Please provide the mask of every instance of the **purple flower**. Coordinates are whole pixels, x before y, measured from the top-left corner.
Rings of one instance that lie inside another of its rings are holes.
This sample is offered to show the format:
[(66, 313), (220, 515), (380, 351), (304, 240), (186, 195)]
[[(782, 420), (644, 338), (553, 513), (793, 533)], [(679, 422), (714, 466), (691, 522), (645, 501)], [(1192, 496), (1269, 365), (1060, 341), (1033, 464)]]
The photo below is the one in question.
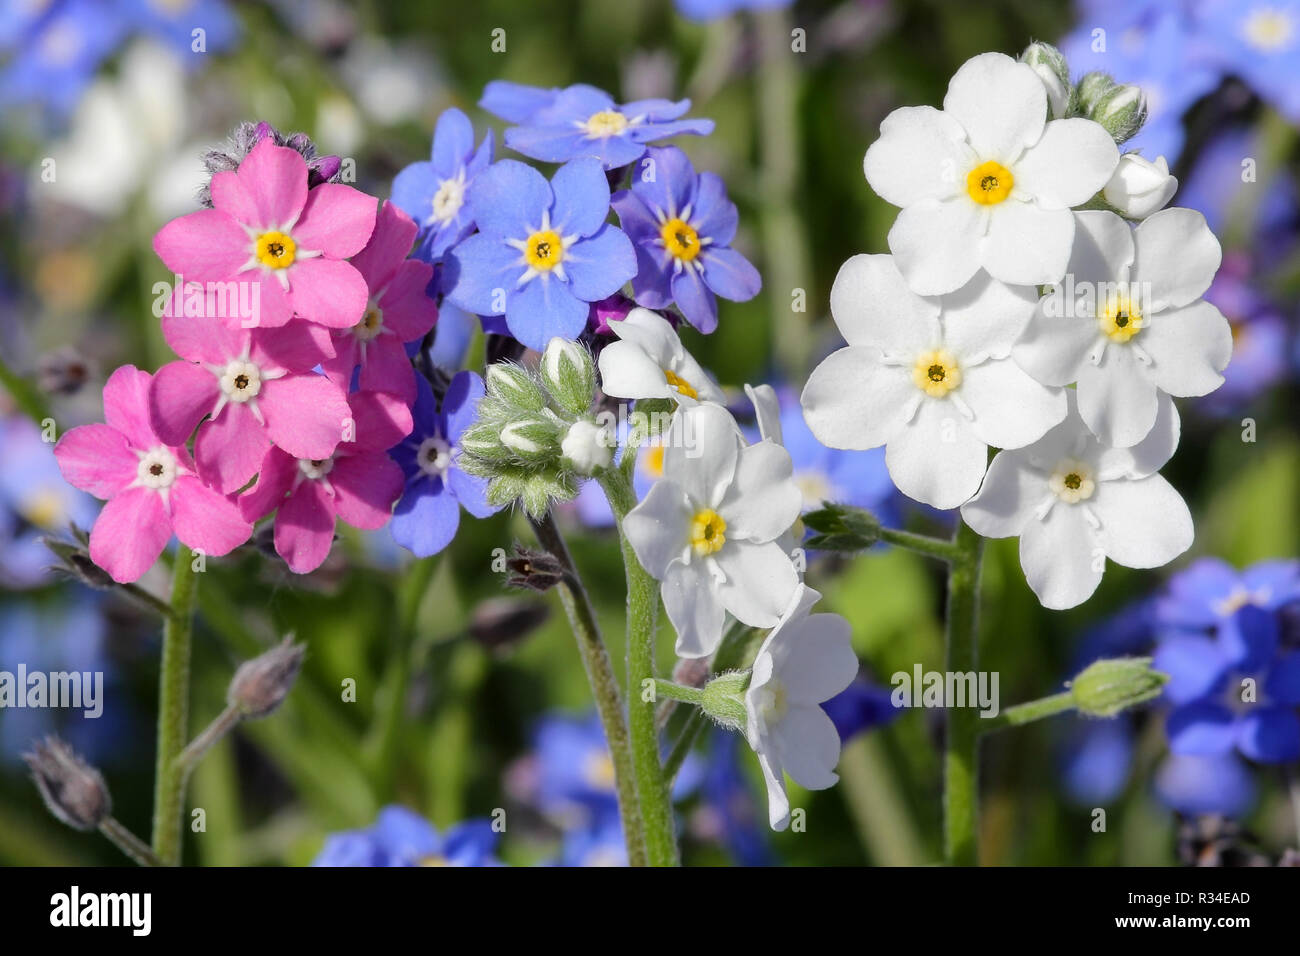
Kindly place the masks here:
[(1219, 389), (1199, 400), (1199, 405), (1214, 416), (1230, 416), (1288, 376), (1289, 370), (1288, 354), (1290, 333), (1286, 319), (1276, 306), (1257, 291), (1257, 283), (1252, 280), (1252, 263), (1240, 255), (1228, 254), (1204, 298), (1220, 309), (1232, 326), (1233, 342), (1232, 360), (1223, 373), (1224, 383)]
[(1300, 0), (1269, 0), (1265, 2), (1243, 2), (1239, 0), (1199, 0), (1196, 7), (1197, 35), (1195, 44), (1207, 61), (1215, 63), (1225, 72), (1238, 75), (1259, 94), (1292, 120), (1300, 119), (1300, 89), (1294, 80), (1300, 73)]
[(479, 105), (486, 110), (518, 126), (506, 129), (505, 145), (529, 157), (546, 162), (563, 162), (584, 157), (598, 158), (604, 169), (616, 169), (636, 161), (646, 152), (646, 144), (682, 134), (708, 135), (715, 128), (712, 119), (679, 119), (690, 108), (690, 100), (646, 99), (618, 106), (610, 95), (592, 86), (579, 84), (562, 89), (547, 90), (501, 81), (489, 82)]
[(489, 819), (464, 821), (441, 834), (422, 817), (405, 807), (389, 806), (380, 811), (375, 823), (369, 828), (330, 835), (312, 866), (329, 867), (495, 866), (502, 864), (492, 855), (499, 837)]
[(659, 311), (674, 302), (688, 322), (703, 333), (713, 332), (717, 323), (716, 295), (737, 302), (753, 298), (761, 288), (761, 277), (750, 262), (729, 246), (736, 232), (738, 217), (736, 206), (728, 200), (721, 178), (710, 172), (697, 175), (685, 153), (674, 147), (648, 149), (646, 158), (635, 169), (631, 189), (614, 194), (612, 202), (621, 224), (636, 245), (637, 268), (632, 291), (638, 304)]
[(468, 199), (476, 176), (490, 165), (493, 157), (494, 139), (490, 129), (479, 146), (475, 148), (473, 127), (468, 117), (458, 108), (444, 110), (437, 122), (431, 148), (431, 160), (411, 164), (398, 173), (393, 182), (392, 201), (415, 220), (420, 229), (417, 257), (430, 262), (436, 261), (452, 246), (470, 233), (474, 224), (468, 205)]
[(541, 352), (552, 337), (576, 338), (588, 324), (589, 304), (611, 295), (636, 273), (637, 261), (630, 240), (621, 230), (605, 223), (610, 203), (609, 186), (598, 161), (582, 158), (560, 167), (549, 184), (537, 171), (515, 160), (500, 160), (478, 175), (468, 204), (480, 232), (461, 241), (448, 252), (447, 298), (462, 309), (485, 317), (504, 315), (510, 334), (526, 346)]
[(394, 540), (418, 556), (425, 557), (440, 552), (454, 539), (459, 523), (459, 514), (462, 507), (475, 517), (485, 518), (497, 511), (486, 502), (486, 480), (467, 474), (458, 467), (459, 441), (463, 432), (475, 420), (477, 403), (486, 392), (482, 379), (474, 372), (462, 371), (453, 378), (439, 410), (431, 388), (422, 376), (417, 376), (417, 396), (412, 412), (414, 423), (412, 433), (388, 453), (406, 475), (405, 488), (393, 514), (391, 525)]

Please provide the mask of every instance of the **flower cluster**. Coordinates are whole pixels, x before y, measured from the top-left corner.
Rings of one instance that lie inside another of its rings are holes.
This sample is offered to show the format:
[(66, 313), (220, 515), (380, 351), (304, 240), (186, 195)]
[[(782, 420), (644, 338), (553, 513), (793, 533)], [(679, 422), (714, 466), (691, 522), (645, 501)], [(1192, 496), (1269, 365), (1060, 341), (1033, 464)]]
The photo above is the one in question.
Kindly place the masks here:
[[(853, 257), (841, 268), (830, 297), (833, 317), (847, 345), (815, 369), (801, 397), (806, 418), (816, 437), (835, 448), (883, 448), (894, 483), (908, 496), (937, 508), (960, 508), (968, 525), (987, 537), (1020, 537), (1020, 558), (1030, 585), (1046, 607), (1067, 608), (1086, 600), (1100, 581), (1106, 558), (1133, 568), (1162, 566), (1191, 546), (1192, 517), (1178, 493), (1156, 473), (1177, 448), (1179, 422), (1170, 397), (1203, 396), (1219, 386), (1232, 349), (1230, 328), (1218, 309), (1202, 299), (1221, 261), (1220, 246), (1199, 212), (1160, 208), (1173, 192), (1166, 184), (1146, 185), (1135, 160), (1121, 157), (1116, 146), (1140, 128), (1145, 110), (1141, 95), (1098, 76), (1070, 87), (1068, 68), (1058, 51), (1036, 43), (1018, 61), (997, 53), (973, 57), (952, 77), (942, 108), (906, 107), (890, 113), (865, 157), (865, 175), (876, 192), (901, 210), (888, 236), (890, 255)], [(1003, 450), (988, 464), (989, 447)]]

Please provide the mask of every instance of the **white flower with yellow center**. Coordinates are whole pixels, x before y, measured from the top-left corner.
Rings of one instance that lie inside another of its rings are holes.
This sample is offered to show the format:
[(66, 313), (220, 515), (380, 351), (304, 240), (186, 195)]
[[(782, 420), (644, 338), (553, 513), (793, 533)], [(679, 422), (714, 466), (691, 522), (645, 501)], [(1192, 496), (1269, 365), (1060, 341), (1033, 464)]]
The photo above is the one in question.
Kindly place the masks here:
[(1164, 566), (1192, 545), (1193, 527), (1190, 511), (1177, 491), (1157, 471), (1173, 454), (1179, 439), (1179, 421), (1172, 399), (1161, 395), (1156, 421), (1142, 442), (1127, 449), (1100, 444), (1079, 416), (1072, 393), (1068, 393), (1070, 409), (1067, 419), (1028, 448), (1000, 452), (991, 464), (979, 493), (962, 507), (962, 517), (970, 527), (986, 537), (1019, 537), (1020, 561), (1028, 583), (1045, 607), (1059, 609), (1074, 607), (1092, 595), (1102, 578), (1106, 559), (1134, 569)]
[(1110, 212), (1092, 211), (1077, 214), (1078, 230), (1069, 268), (1069, 280), (1041, 300), (1012, 357), (1038, 381), (1053, 386), (1077, 382), (1078, 407), (1085, 423), (1103, 443), (1123, 448), (1141, 441), (1155, 422), (1161, 392), (1180, 397), (1205, 395), (1219, 387), (1232, 350), (1231, 326), (1216, 307), (1202, 299), (1221, 261), (1220, 246), (1199, 211), (1172, 207), (1152, 214), (1135, 229)]
[(1032, 68), (1000, 53), (987, 53), (968, 60), (951, 79), (941, 110), (930, 107), (904, 107), (891, 112), (881, 124), (881, 137), (869, 148), (864, 161), (865, 176), (876, 193), (901, 209), (887, 240), (909, 285), (920, 294), (933, 295), (957, 291), (982, 267), (995, 277), (1010, 284), (1043, 284), (1057, 281), (1065, 272), (1074, 232), (1071, 208), (1089, 200), (1110, 180), (1120, 156), (1111, 136), (1098, 124), (1082, 117), (1047, 121), (1047, 92)]
[(802, 584), (756, 654), (746, 698), (746, 738), (758, 757), (768, 791), (770, 827), (782, 831), (788, 826), (790, 810), (784, 779), (786, 773), (805, 789), (826, 789), (838, 781), (834, 769), (839, 760), (841, 743), (836, 727), (819, 705), (845, 690), (857, 675), (859, 664), (851, 644), (851, 631), (847, 621), (837, 614), (809, 614), (822, 595)]
[(799, 583), (792, 560), (777, 542), (798, 516), (802, 497), (791, 479), (792, 465), (788, 452), (770, 441), (747, 447), (732, 416), (719, 405), (700, 404), (682, 408), (664, 437), (663, 476), (624, 520), (623, 529), (644, 569), (659, 581), (666, 611), (677, 632), (676, 654), (694, 659), (714, 653), (721, 638), (726, 612), (754, 628), (775, 626)]
[(889, 255), (858, 255), (843, 264), (831, 291), (831, 311), (847, 347), (832, 354), (813, 371), (801, 397), (805, 419), (815, 436), (828, 447), (861, 450), (885, 445), (887, 467), (896, 486), (910, 497), (938, 508), (954, 508), (977, 492), (987, 464), (988, 447), (1017, 448), (1034, 441), (1065, 417), (1066, 401), (1062, 389), (1040, 385), (1007, 356), (1035, 308), (1035, 290), (1005, 286), (983, 272), (957, 293), (929, 299), (911, 292)]
[(622, 320), (609, 322), (609, 327), (620, 340), (605, 346), (598, 357), (603, 389), (608, 396), (629, 399), (670, 398), (684, 405), (700, 402), (724, 403), (725, 399), (719, 388), (684, 347), (670, 323), (657, 313), (645, 308), (635, 308)]

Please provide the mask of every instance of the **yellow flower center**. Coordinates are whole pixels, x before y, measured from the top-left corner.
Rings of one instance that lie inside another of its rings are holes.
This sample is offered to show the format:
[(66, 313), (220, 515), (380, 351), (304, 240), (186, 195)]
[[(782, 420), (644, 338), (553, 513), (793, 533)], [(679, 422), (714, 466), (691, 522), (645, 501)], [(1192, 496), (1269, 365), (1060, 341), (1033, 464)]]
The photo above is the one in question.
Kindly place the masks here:
[(940, 349), (922, 353), (916, 359), (913, 370), (913, 380), (915, 385), (931, 397), (941, 398), (960, 385), (962, 377), (960, 369), (954, 357), (946, 350)]
[(666, 382), (680, 394), (691, 399), (698, 400), (698, 393), (690, 383), (671, 370), (665, 368), (664, 373)]
[(719, 551), (725, 543), (726, 521), (716, 512), (708, 508), (698, 511), (692, 519), (691, 530), (691, 546), (697, 556), (704, 557)]
[(611, 757), (608, 753), (593, 753), (584, 762), (584, 777), (587, 783), (595, 790), (613, 792), (615, 783), (615, 772)]
[(1098, 315), (1098, 322), (1102, 332), (1112, 341), (1121, 343), (1130, 341), (1144, 326), (1144, 318), (1138, 307), (1137, 303), (1122, 295), (1118, 295), (1109, 299)]
[(584, 130), (589, 138), (599, 138), (603, 139), (622, 134), (627, 128), (629, 124), (627, 118), (622, 113), (611, 110), (604, 110), (596, 113), (589, 117), (584, 126)]
[(278, 231), (269, 231), (258, 237), (255, 247), (256, 255), (262, 264), (274, 269), (281, 269), (292, 265), (295, 259), (296, 251), (296, 243), (289, 235)]
[(1072, 504), (1089, 499), (1094, 494), (1095, 486), (1090, 467), (1085, 463), (1072, 459), (1066, 459), (1058, 464), (1049, 479), (1049, 487), (1060, 500)]
[(644, 450), (644, 467), (647, 474), (657, 479), (663, 476), (664, 447), (661, 445), (653, 445)]
[(371, 305), (367, 309), (360, 321), (353, 328), (354, 336), (364, 341), (368, 341), (376, 337), (382, 329), (382, 313), (377, 305)]
[(39, 490), (21, 502), (20, 511), (24, 519), (31, 525), (42, 528), (51, 529), (62, 522), (65, 513), (61, 497), (53, 490), (47, 488)]
[(563, 244), (560, 235), (553, 230), (548, 229), (531, 234), (525, 245), (525, 258), (531, 268), (540, 271), (550, 271), (563, 260)]
[(680, 218), (673, 218), (666, 221), (661, 227), (661, 238), (666, 248), (675, 258), (689, 262), (696, 258), (702, 250), (697, 231), (691, 226)]
[(1294, 24), (1283, 10), (1269, 7), (1263, 7), (1252, 12), (1243, 25), (1243, 32), (1247, 41), (1251, 46), (1268, 53), (1277, 52), (1288, 45), (1294, 33)]
[(971, 170), (967, 176), (967, 189), (970, 196), (975, 202), (985, 205), (994, 205), (1002, 202), (1010, 195), (1014, 182), (1014, 177), (1008, 169), (995, 161), (987, 161)]

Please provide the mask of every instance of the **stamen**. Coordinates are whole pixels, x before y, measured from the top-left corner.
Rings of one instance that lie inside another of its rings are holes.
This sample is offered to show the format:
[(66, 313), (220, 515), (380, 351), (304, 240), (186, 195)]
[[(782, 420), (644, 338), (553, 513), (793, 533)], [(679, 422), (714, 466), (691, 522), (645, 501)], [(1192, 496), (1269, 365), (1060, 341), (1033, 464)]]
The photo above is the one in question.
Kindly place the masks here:
[(280, 270), (292, 265), (295, 260), (297, 247), (295, 242), (288, 234), (277, 231), (268, 231), (257, 238), (254, 249), (257, 260), (269, 268)]
[(942, 398), (960, 385), (962, 378), (961, 371), (955, 358), (945, 348), (921, 353), (915, 360), (913, 366), (913, 380), (915, 385), (931, 397)]
[(725, 543), (726, 522), (717, 512), (710, 509), (702, 509), (694, 515), (691, 525), (691, 547), (697, 556), (704, 557), (715, 553), (721, 549)]
[(1014, 176), (1007, 168), (995, 161), (987, 161), (972, 169), (967, 176), (967, 194), (976, 202), (982, 205), (995, 205), (1004, 201), (1011, 193), (1014, 183)]
[(664, 222), (660, 230), (660, 237), (666, 249), (676, 259), (691, 262), (700, 254), (702, 243), (695, 228), (681, 218), (671, 218)]

